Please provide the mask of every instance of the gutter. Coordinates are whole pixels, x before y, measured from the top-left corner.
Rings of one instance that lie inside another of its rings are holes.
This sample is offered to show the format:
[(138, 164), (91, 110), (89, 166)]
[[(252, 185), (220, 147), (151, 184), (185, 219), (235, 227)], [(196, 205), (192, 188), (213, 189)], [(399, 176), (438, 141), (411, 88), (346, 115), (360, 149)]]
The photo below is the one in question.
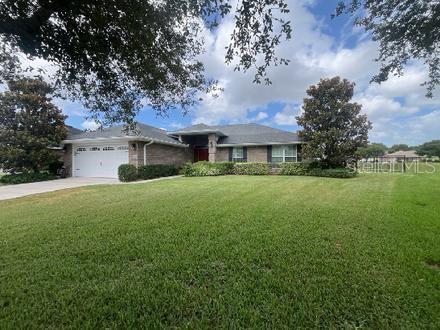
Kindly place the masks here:
[(297, 144), (303, 144), (306, 142), (300, 141), (294, 141), (292, 142), (274, 142), (254, 143), (246, 143), (226, 144), (217, 144), (217, 148), (226, 147), (248, 146), (258, 146), (277, 145)]
[(111, 142), (112, 140), (135, 141), (143, 141), (148, 142), (152, 141), (156, 143), (185, 148), (190, 146), (189, 145), (176, 142), (176, 143), (171, 142), (147, 137), (131, 136), (124, 136), (122, 137), (115, 137), (97, 138), (93, 138), (71, 139), (67, 139), (62, 141), (61, 143), (64, 144), (70, 144), (93, 143), (100, 143), (108, 141)]
[(151, 141), (145, 144), (144, 143), (143, 151), (144, 161), (144, 165), (148, 165), (146, 163), (147, 160), (146, 153), (147, 146), (148, 146), (154, 143), (154, 142), (152, 139)]

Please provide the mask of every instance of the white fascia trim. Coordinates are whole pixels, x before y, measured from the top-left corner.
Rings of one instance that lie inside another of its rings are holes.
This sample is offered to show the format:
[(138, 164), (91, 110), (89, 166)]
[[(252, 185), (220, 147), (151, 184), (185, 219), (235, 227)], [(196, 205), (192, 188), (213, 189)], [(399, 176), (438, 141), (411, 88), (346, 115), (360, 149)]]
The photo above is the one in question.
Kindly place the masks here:
[(218, 144), (217, 146), (218, 148), (225, 147), (229, 147), (248, 146), (260, 146), (275, 145), (279, 145), (298, 144), (304, 144), (304, 142), (294, 141), (296, 142), (273, 142), (255, 143), (246, 143), (228, 144)]
[(156, 143), (168, 145), (185, 148), (189, 146), (185, 144), (174, 143), (158, 139), (150, 138), (151, 137), (135, 136), (126, 136), (124, 137), (117, 137), (95, 138), (73, 139), (69, 140), (69, 139), (62, 141), (62, 144), (70, 144), (93, 143), (100, 143), (108, 141), (110, 143), (115, 140), (130, 141), (144, 141), (148, 142), (152, 141)]

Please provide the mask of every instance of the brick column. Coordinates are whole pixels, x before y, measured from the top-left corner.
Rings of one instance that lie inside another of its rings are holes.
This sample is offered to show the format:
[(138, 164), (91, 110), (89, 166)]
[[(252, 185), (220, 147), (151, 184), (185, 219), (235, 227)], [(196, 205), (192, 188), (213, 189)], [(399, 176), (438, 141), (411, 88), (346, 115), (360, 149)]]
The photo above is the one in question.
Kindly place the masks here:
[(209, 158), (209, 162), (213, 162), (212, 163), (216, 162), (216, 158), (217, 146), (218, 136), (214, 133), (212, 133), (208, 135), (208, 146)]
[(143, 162), (144, 161), (143, 156), (143, 147), (144, 143), (143, 142), (135, 141), (130, 141), (128, 142), (129, 150), (129, 164), (134, 164), (132, 165), (139, 166), (144, 165)]

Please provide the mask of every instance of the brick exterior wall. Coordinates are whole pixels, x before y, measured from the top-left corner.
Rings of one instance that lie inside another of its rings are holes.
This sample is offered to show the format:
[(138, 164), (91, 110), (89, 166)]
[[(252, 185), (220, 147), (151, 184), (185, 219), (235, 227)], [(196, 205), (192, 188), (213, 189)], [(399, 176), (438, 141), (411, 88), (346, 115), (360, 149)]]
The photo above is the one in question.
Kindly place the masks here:
[(132, 165), (138, 166), (143, 165), (143, 147), (145, 143), (144, 142), (134, 141), (130, 141), (128, 142), (129, 150), (129, 164), (134, 164)]
[(247, 162), (262, 162), (266, 163), (267, 161), (267, 146), (252, 146), (248, 147), (247, 148)]
[[(192, 149), (188, 148), (176, 147), (168, 145), (152, 143), (154, 144), (147, 146), (146, 154), (147, 152), (147, 164), (166, 164), (180, 166), (189, 161), (193, 161), (193, 157), (194, 157)], [(140, 164), (144, 165), (143, 164), (143, 150), (142, 153), (142, 159)]]
[(216, 161), (219, 162), (225, 162), (229, 161), (229, 148), (225, 147), (218, 147), (217, 150), (216, 157)]
[[(147, 165), (160, 164), (166, 164), (180, 166), (189, 161), (193, 161), (193, 151), (189, 148), (176, 147), (168, 145), (154, 143), (147, 146), (146, 149), (146, 155)], [(129, 143), (129, 163), (136, 166), (140, 166), (144, 165), (144, 145), (149, 142), (131, 141)]]
[(71, 177), (73, 172), (72, 165), (73, 151), (72, 144), (68, 144), (64, 146), (63, 162), (64, 160), (65, 173), (67, 177)]

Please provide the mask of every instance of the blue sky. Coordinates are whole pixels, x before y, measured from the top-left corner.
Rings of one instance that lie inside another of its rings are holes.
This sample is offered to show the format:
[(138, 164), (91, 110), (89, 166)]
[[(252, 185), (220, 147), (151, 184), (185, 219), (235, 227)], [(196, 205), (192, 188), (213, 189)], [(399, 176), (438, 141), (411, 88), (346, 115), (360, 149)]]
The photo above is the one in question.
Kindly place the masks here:
[[(233, 67), (224, 64), (224, 48), (228, 43), (233, 24), (232, 19), (226, 18), (215, 32), (204, 31), (206, 51), (202, 58), (208, 75), (218, 79), (224, 91), (217, 99), (207, 95), (201, 104), (193, 108), (189, 114), (184, 116), (179, 112), (171, 112), (167, 118), (156, 117), (151, 109), (145, 108), (137, 115), (137, 120), (151, 125), (169, 130), (174, 130), (194, 123), (221, 124), (255, 122), (291, 131), (299, 130), (294, 117), (300, 112), (307, 87), (318, 82), (320, 78), (338, 75), (356, 82), (356, 86), (354, 100), (363, 105), (363, 112), (367, 114), (374, 126), (369, 139), (374, 142), (382, 142), (389, 145), (397, 143), (419, 144), (425, 141), (440, 138), (440, 90), (434, 99), (425, 99), (425, 89), (419, 85), (426, 79), (426, 71), (421, 63), (413, 62), (409, 64), (403, 77), (393, 77), (387, 82), (381, 85), (369, 84), (369, 80), (379, 67), (374, 59), (377, 55), (377, 45), (363, 30), (353, 27), (350, 17), (344, 16), (331, 20), (330, 16), (338, 1), (328, 0), (293, 0), (289, 2), (291, 11), (289, 15), (293, 25), (293, 37), (291, 41), (285, 42), (277, 49), (278, 54), (291, 60), (288, 66), (270, 68), (269, 75), (273, 84), (268, 86), (252, 84), (253, 73), (234, 72)], [(79, 128), (93, 128), (94, 124), (84, 118), (87, 112), (80, 104), (58, 100), (58, 104), (69, 117), (67, 123)]]

